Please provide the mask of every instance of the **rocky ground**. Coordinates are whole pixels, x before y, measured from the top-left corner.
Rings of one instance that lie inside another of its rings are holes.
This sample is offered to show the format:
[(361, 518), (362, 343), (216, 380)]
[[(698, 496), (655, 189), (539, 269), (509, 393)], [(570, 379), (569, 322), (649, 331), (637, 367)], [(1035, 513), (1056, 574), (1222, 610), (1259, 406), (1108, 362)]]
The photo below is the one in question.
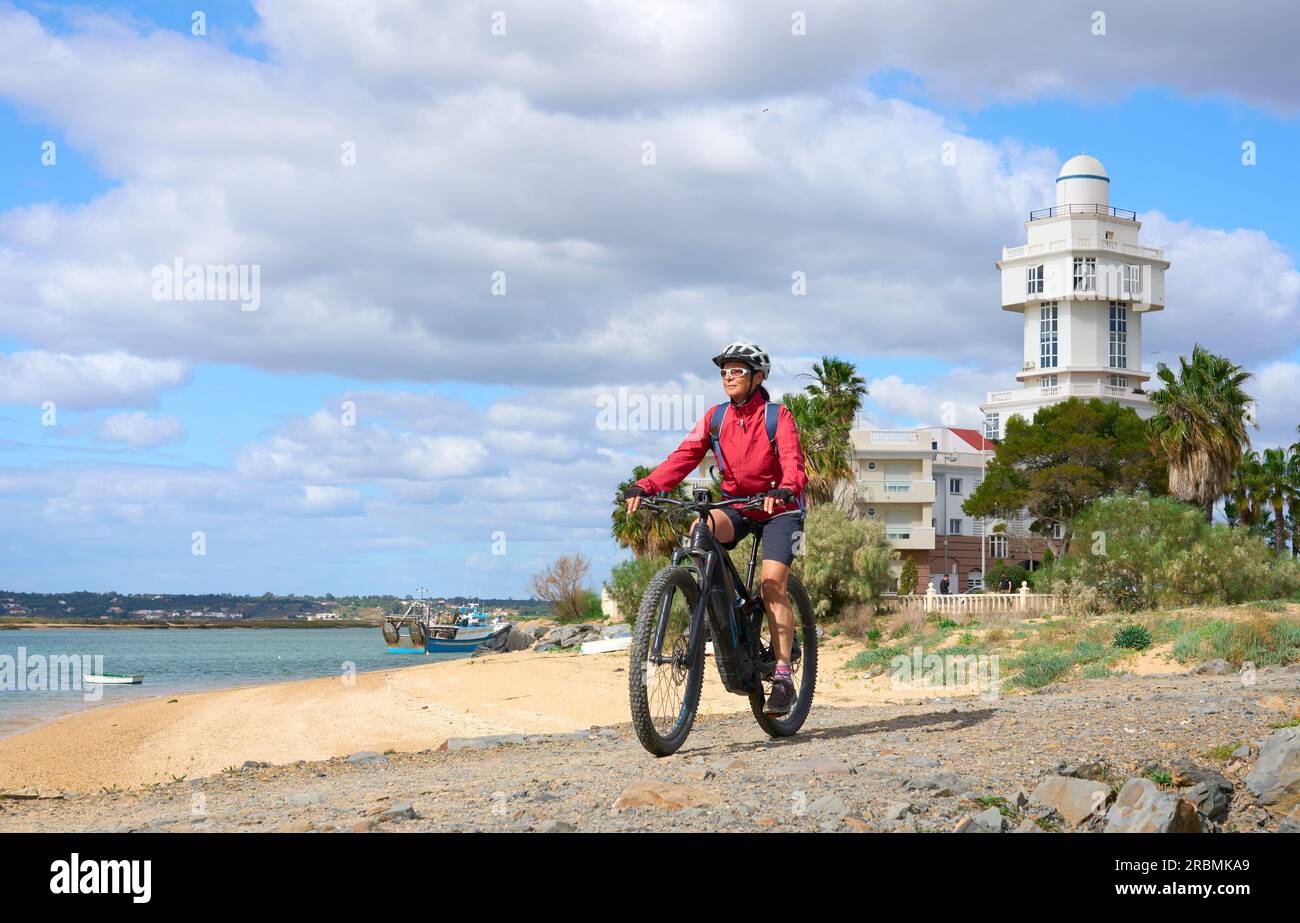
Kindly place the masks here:
[(438, 749), (412, 753), (359, 753), (347, 758), (273, 766), (250, 762), (237, 771), (138, 789), (97, 793), (11, 792), (0, 798), (0, 831), (827, 831), (962, 832), (1103, 830), (1300, 831), (1300, 665), (1262, 670), (1250, 686), (1236, 676), (1158, 674), (1083, 680), (987, 702), (973, 697), (864, 708), (814, 707), (805, 729), (794, 738), (770, 741), (747, 714), (701, 717), (684, 748), (675, 756), (657, 760), (643, 751), (628, 724), (567, 735), (453, 739)]

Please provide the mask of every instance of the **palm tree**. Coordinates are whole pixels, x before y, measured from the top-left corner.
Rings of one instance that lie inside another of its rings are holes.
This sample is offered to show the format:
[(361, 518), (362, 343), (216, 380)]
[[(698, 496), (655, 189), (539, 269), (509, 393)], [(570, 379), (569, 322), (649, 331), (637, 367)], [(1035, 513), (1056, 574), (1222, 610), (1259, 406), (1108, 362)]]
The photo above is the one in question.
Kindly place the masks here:
[(1195, 503), (1204, 508), (1207, 523), (1212, 520), (1214, 502), (1224, 493), (1250, 441), (1246, 430), (1247, 408), (1252, 399), (1242, 388), (1252, 374), (1223, 357), (1215, 355), (1196, 345), (1190, 362), (1182, 356), (1177, 377), (1163, 362), (1157, 366), (1157, 376), (1165, 387), (1150, 394), (1150, 402), (1157, 412), (1150, 421), (1151, 432), (1168, 459), (1170, 492), (1180, 499)]
[(858, 373), (853, 363), (833, 357), (825, 356), (813, 366), (812, 381), (802, 392), (784, 395), (783, 402), (792, 414), (799, 429), (809, 481), (806, 494), (810, 503), (835, 502), (839, 486), (853, 480), (851, 429), (861, 407), (862, 400), (868, 393), (865, 381)]
[(812, 364), (812, 375), (801, 376), (815, 378), (814, 382), (806, 386), (805, 392), (820, 402), (828, 418), (835, 424), (850, 428), (861, 407), (862, 400), (869, 394), (865, 379), (857, 374), (856, 366), (852, 363), (835, 357), (823, 356), (821, 362)]
[(1259, 482), (1260, 460), (1258, 454), (1252, 450), (1248, 450), (1243, 455), (1232, 476), (1225, 500), (1225, 513), (1231, 525), (1238, 526), (1253, 530), (1257, 528), (1265, 513), (1261, 508)]
[(1264, 451), (1259, 473), (1259, 485), (1262, 499), (1272, 508), (1274, 529), (1274, 546), (1277, 556), (1286, 555), (1287, 522), (1283, 507), (1294, 509), (1300, 499), (1300, 455), (1281, 448), (1269, 448)]

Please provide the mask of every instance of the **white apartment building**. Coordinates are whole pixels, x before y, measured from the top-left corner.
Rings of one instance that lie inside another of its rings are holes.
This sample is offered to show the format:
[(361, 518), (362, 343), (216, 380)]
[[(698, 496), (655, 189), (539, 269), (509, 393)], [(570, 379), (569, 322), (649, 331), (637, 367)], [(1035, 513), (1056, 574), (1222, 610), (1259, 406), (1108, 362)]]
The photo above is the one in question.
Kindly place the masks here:
[(1016, 413), (1030, 420), (1038, 409), (1073, 396), (1106, 398), (1131, 407), (1144, 419), (1153, 413), (1143, 388), (1150, 375), (1141, 369), (1142, 317), (1165, 306), (1164, 272), (1170, 266), (1161, 249), (1141, 245), (1136, 213), (1109, 206), (1109, 177), (1099, 159), (1081, 154), (1066, 161), (1056, 179), (1056, 206), (1029, 213), (1026, 244), (1003, 249), (1000, 268), (1002, 308), (1023, 315), (1023, 364), (1017, 376), (1020, 388), (990, 392), (983, 407), (985, 435), (996, 440), (1004, 436), (1006, 420)]

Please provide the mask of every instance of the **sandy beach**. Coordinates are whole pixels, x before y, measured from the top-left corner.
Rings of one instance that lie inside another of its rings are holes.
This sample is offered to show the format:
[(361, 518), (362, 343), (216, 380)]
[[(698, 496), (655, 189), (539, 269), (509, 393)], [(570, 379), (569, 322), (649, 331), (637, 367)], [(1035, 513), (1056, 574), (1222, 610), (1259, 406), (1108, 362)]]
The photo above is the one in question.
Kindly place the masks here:
[[(435, 748), (448, 738), (515, 733), (558, 733), (628, 723), (626, 652), (584, 656), (571, 653), (520, 652), (358, 674), (350, 686), (335, 677), (168, 696), (75, 713), (0, 741), (0, 791), (25, 789), (87, 791), (206, 776), (251, 760), (276, 764), (344, 756), (360, 751), (416, 751)], [(890, 703), (922, 694), (892, 690), (886, 676), (865, 680), (846, 675), (841, 667), (861, 646), (838, 639), (826, 639), (821, 650), (817, 703), (845, 707)], [(700, 709), (702, 716), (749, 711), (748, 700), (723, 691), (710, 661)]]

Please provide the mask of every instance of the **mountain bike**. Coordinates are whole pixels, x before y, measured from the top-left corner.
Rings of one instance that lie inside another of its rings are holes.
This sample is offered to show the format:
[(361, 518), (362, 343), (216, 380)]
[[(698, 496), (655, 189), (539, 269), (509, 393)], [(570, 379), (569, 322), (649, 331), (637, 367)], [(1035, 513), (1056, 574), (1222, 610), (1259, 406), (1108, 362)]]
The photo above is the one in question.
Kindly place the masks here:
[[(712, 503), (708, 490), (695, 490), (689, 502), (657, 494), (642, 498), (641, 508), (666, 516), (674, 532), (686, 541), (672, 553), (671, 563), (651, 579), (640, 606), (630, 652), (629, 687), (632, 722), (642, 746), (656, 756), (667, 756), (681, 748), (695, 721), (705, 670), (706, 643), (711, 640), (714, 660), (726, 691), (748, 697), (757, 722), (770, 737), (791, 736), (803, 726), (811, 706), (816, 682), (817, 638), (811, 602), (801, 582), (791, 574), (788, 579), (788, 593), (795, 617), (790, 667), (798, 698), (787, 716), (770, 716), (762, 713), (776, 664), (762, 597), (752, 588), (761, 538), (754, 534), (746, 578), (742, 581), (730, 557), (706, 525), (710, 510), (731, 507), (741, 510), (762, 508), (764, 497), (730, 498)], [(673, 517), (685, 514), (698, 516), (687, 538), (678, 528)]]

